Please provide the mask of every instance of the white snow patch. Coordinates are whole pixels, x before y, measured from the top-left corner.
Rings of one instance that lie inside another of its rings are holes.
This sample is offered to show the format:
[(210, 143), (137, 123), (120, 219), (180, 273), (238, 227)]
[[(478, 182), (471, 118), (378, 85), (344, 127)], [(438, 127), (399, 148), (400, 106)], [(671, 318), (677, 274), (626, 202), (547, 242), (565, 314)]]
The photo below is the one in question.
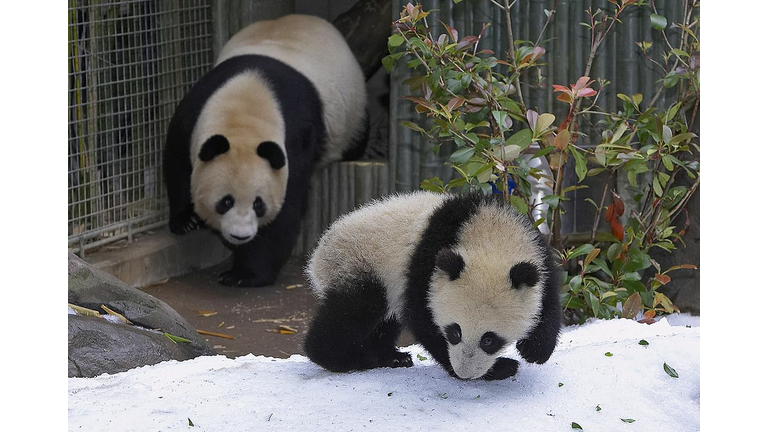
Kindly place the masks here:
[[(549, 361), (543, 365), (522, 364), (516, 376), (500, 382), (466, 381), (451, 378), (418, 344), (405, 349), (413, 355), (414, 368), (386, 369), (341, 374), (328, 372), (298, 354), (284, 360), (251, 355), (230, 359), (223, 356), (201, 357), (184, 362), (170, 361), (113, 375), (68, 379), (68, 408), (69, 430), (152, 431), (198, 430), (209, 431), (329, 430), (500, 431), (570, 431), (574, 421), (586, 431), (646, 430), (698, 431), (700, 427), (700, 330), (697, 317), (664, 318), (651, 326), (628, 320), (596, 321), (564, 329), (559, 345)], [(664, 371), (664, 362), (676, 370), (680, 378), (673, 378)], [(506, 354), (519, 359), (513, 347)], [(635, 419), (631, 424), (621, 419)], [(639, 345), (641, 338), (649, 344)]]

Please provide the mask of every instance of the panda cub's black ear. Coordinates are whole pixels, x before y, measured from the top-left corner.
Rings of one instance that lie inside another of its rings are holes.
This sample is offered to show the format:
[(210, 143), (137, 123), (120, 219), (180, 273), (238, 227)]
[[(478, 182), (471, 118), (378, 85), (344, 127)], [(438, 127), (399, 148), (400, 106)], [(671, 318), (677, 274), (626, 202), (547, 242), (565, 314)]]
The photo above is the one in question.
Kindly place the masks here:
[(205, 141), (200, 150), (199, 155), (200, 160), (207, 162), (213, 159), (217, 156), (225, 153), (229, 150), (230, 146), (227, 138), (222, 135), (217, 134), (212, 136)]
[(436, 263), (436, 267), (446, 272), (448, 275), (451, 281), (455, 280), (459, 277), (465, 266), (464, 260), (460, 255), (449, 248), (443, 248), (437, 253)]
[(510, 281), (513, 289), (519, 289), (525, 286), (532, 287), (539, 281), (539, 271), (531, 262), (520, 262), (512, 267), (510, 270)]
[(257, 154), (261, 157), (266, 158), (269, 162), (271, 167), (276, 170), (281, 168), (286, 164), (285, 155), (279, 145), (271, 141), (265, 141), (260, 144), (257, 149)]

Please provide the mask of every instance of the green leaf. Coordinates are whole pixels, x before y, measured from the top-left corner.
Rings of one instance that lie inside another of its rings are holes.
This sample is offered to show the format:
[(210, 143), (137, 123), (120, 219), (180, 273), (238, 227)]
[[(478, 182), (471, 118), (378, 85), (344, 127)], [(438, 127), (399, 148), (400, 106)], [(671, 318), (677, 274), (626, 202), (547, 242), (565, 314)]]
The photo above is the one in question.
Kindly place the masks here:
[(170, 334), (166, 332), (162, 333), (169, 339), (175, 343), (191, 343), (192, 341), (188, 339)]
[(591, 252), (595, 247), (591, 244), (588, 243), (580, 245), (573, 250), (569, 252), (568, 253), (568, 259), (572, 259), (582, 255), (585, 255)]
[(390, 51), (390, 52), (395, 48), (403, 44), (405, 40), (402, 35), (395, 33), (397, 34), (392, 34), (388, 39), (388, 47)]
[(419, 361), (423, 361), (427, 360), (427, 357), (423, 356), (419, 354), (417, 354), (417, 358)]
[(396, 64), (396, 59), (394, 58), (390, 55), (383, 57), (382, 60), (382, 64), (387, 72), (391, 73), (394, 68)]
[(455, 163), (462, 164), (467, 162), (474, 155), (475, 149), (471, 147), (462, 148), (452, 153), (449, 159)]
[(663, 190), (659, 182), (659, 181), (658, 177), (654, 177), (652, 183), (654, 192), (656, 196), (661, 197), (663, 194)]
[(607, 253), (607, 257), (610, 261), (614, 261), (618, 258), (621, 253), (622, 249), (622, 244), (620, 243), (614, 243), (609, 246)]
[(194, 425), (190, 418), (188, 418), (188, 426), (193, 427), (194, 427)]
[(604, 355), (607, 357), (612, 357), (613, 355), (614, 354), (610, 352), (606, 352)]
[(421, 134), (426, 133), (426, 130), (425, 130), (420, 126), (415, 123), (408, 121), (403, 121), (399, 123), (401, 125), (418, 132), (423, 133)]
[(571, 424), (572, 429), (574, 429), (583, 430), (581, 426), (577, 423), (573, 422)]
[(520, 197), (516, 195), (510, 195), (510, 203), (519, 213), (523, 215), (527, 214), (528, 210), (528, 206), (526, 201)]
[(553, 209), (559, 207), (560, 197), (555, 195), (547, 195), (543, 197), (542, 198), (542, 202), (543, 202), (549, 205)]
[(559, 382), (558, 385), (558, 387), (562, 387), (564, 384), (565, 383)]
[(666, 363), (663, 364), (664, 370), (670, 377), (677, 378), (679, 377), (676, 371)]
[(631, 419), (629, 418), (625, 419), (623, 418), (620, 420), (626, 423), (631, 423), (635, 422), (635, 419)]
[(655, 29), (659, 30), (663, 30), (666, 28), (667, 24), (667, 19), (664, 17), (660, 15), (656, 14), (651, 14), (650, 18), (652, 27)]
[(534, 129), (537, 135), (541, 133), (547, 129), (555, 120), (555, 115), (548, 113), (544, 113), (539, 115)]
[(519, 147), (523, 150), (530, 146), (532, 139), (533, 134), (531, 130), (526, 128), (517, 132), (507, 139), (506, 144), (509, 145), (515, 145)]
[(586, 299), (588, 303), (592, 310), (593, 315), (594, 317), (598, 317), (600, 303), (598, 298), (594, 296), (591, 292), (587, 290), (586, 293)]
[(649, 344), (649, 342), (643, 339), (641, 339), (638, 343), (639, 345), (644, 346), (648, 346)]
[(599, 404), (595, 407), (595, 410), (599, 412), (602, 409)]
[(586, 176), (587, 170), (587, 161), (585, 157), (573, 146), (569, 147), (571, 153), (574, 157), (575, 163), (576, 164), (575, 169), (579, 182), (583, 181)]
[(651, 266), (650, 256), (642, 251), (637, 247), (633, 247), (628, 250), (629, 261), (625, 264), (624, 271), (630, 273), (645, 269)]
[(664, 87), (669, 88), (670, 88), (674, 87), (677, 83), (679, 79), (679, 75), (678, 75), (673, 71), (671, 71), (664, 77), (663, 82)]
[(572, 278), (571, 279), (568, 284), (571, 291), (578, 292), (580, 287), (581, 287), (583, 281), (581, 275), (577, 275)]
[(556, 148), (553, 146), (549, 146), (541, 149), (536, 152), (532, 157), (532, 159), (536, 159), (537, 158), (548, 154), (552, 152)]

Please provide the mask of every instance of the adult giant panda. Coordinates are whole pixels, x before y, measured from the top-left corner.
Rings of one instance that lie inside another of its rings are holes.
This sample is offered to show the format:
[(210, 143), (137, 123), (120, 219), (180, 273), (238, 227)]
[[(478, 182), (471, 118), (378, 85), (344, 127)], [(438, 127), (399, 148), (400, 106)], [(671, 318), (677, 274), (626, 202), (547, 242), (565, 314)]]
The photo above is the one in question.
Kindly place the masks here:
[(379, 367), (407, 367), (413, 364), (409, 354), (398, 351), (395, 344), (402, 325), (408, 328), (418, 342), (453, 376), (463, 379), (504, 379), (517, 373), (518, 361), (498, 356), (514, 340), (518, 351), (527, 362), (545, 363), (557, 344), (562, 314), (559, 297), (561, 278), (552, 250), (527, 220), (502, 201), (492, 197), (415, 192), (390, 197), (363, 207), (337, 220), (324, 234), (305, 269), (312, 288), (318, 297), (318, 307), (304, 342), (304, 351), (312, 361), (331, 371), (361, 370)]
[(224, 285), (259, 286), (271, 284), (288, 257), (297, 237), (313, 167), (318, 163), (356, 157), (364, 148), (367, 126), (365, 81), (360, 67), (341, 34), (326, 20), (306, 15), (289, 15), (276, 20), (257, 22), (241, 30), (224, 45), (213, 69), (201, 78), (179, 104), (170, 123), (164, 155), (164, 172), (170, 207), (170, 231), (183, 234), (202, 225), (214, 229), (234, 252), (233, 268), (222, 274), (219, 280)]

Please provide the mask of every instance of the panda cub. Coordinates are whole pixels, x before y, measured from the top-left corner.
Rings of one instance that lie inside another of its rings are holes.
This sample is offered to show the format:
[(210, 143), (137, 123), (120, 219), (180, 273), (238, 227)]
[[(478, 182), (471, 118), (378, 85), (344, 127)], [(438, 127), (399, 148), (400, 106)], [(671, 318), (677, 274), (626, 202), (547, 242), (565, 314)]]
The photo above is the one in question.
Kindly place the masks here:
[(385, 367), (407, 367), (413, 365), (410, 355), (399, 351), (395, 345), (402, 326), (406, 327), (420, 344), (453, 376), (462, 379), (501, 380), (516, 374), (519, 361), (498, 355), (515, 340), (518, 352), (529, 363), (545, 363), (557, 344), (562, 314), (559, 297), (561, 277), (553, 252), (527, 220), (508, 205), (493, 197), (441, 194), (421, 191), (389, 197), (367, 205), (338, 219), (324, 234), (306, 266), (307, 277), (318, 299), (318, 307), (304, 342), (304, 351), (312, 361), (329, 370), (337, 372)]
[(314, 165), (341, 159), (355, 159), (364, 149), (367, 121), (365, 80), (361, 69), (342, 35), (327, 20), (305, 15), (289, 15), (273, 21), (260, 21), (241, 30), (224, 45), (213, 69), (198, 81), (179, 104), (169, 125), (164, 154), (164, 174), (170, 208), (169, 228), (173, 233), (182, 234), (202, 226), (213, 229), (233, 251), (234, 261), (232, 269), (222, 274), (219, 280), (224, 285), (259, 286), (271, 284), (288, 258), (299, 230)]

